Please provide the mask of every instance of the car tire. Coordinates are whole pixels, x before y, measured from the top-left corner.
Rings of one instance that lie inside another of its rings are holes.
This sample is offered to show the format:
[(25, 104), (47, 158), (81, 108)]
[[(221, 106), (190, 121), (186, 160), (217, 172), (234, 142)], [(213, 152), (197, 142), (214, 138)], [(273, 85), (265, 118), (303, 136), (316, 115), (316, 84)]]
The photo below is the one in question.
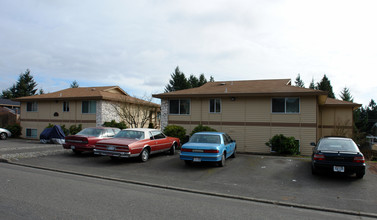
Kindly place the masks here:
[(7, 138), (7, 134), (4, 132), (0, 134), (0, 139), (2, 140), (6, 140)]
[(220, 167), (224, 167), (225, 165), (225, 155), (223, 152), (221, 159), (218, 163), (219, 168)]
[(77, 151), (79, 150), (72, 149), (73, 153), (77, 155), (79, 155), (83, 152), (81, 151)]
[(364, 177), (363, 176), (365, 175), (365, 172), (357, 172), (356, 174), (356, 178), (360, 179)]
[(141, 162), (146, 162), (149, 158), (149, 153), (148, 149), (144, 148), (140, 154), (140, 158)]
[(231, 158), (235, 158), (236, 157), (236, 153), (237, 147), (235, 147), (233, 154), (232, 153)]
[(176, 143), (174, 143), (171, 147), (169, 151), (170, 156), (171, 155), (174, 155), (175, 153), (176, 147)]

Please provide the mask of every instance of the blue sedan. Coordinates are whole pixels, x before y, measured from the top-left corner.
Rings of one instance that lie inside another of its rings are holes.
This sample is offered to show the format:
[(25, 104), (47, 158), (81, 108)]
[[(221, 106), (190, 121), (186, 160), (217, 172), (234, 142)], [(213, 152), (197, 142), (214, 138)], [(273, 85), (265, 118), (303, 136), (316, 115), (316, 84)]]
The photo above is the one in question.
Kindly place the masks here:
[(225, 159), (231, 157), (236, 157), (236, 142), (230, 138), (228, 134), (220, 132), (198, 132), (193, 135), (187, 143), (182, 146), (180, 155), (180, 159), (183, 160), (188, 164), (192, 162), (200, 162), (204, 161), (215, 162), (222, 168), (225, 164)]

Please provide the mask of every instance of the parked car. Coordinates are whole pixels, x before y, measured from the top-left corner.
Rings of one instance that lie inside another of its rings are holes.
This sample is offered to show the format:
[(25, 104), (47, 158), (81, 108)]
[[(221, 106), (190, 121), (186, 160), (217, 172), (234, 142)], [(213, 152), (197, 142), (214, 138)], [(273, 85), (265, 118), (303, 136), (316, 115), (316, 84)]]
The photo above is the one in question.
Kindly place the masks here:
[(349, 138), (335, 137), (325, 137), (320, 139), (317, 145), (315, 143), (311, 143), (312, 146), (314, 146), (312, 156), (312, 174), (316, 174), (321, 172), (334, 173), (354, 174), (355, 172), (357, 178), (362, 178), (365, 174), (365, 159), (363, 155), (360, 151), (358, 147), (353, 140)]
[(0, 128), (0, 138), (1, 140), (5, 140), (9, 137), (11, 136), (11, 132), (8, 130), (4, 128)]
[(101, 140), (108, 139), (114, 137), (120, 130), (119, 128), (107, 127), (89, 127), (91, 128), (86, 128), (82, 130), (75, 135), (66, 136), (65, 139), (65, 144), (63, 144), (63, 148), (66, 149), (71, 149), (74, 153), (79, 154), (83, 152), (93, 152), (94, 147), (97, 142)]
[(151, 154), (167, 151), (173, 156), (177, 147), (180, 146), (180, 140), (177, 138), (165, 136), (160, 130), (143, 128), (132, 128), (130, 129), (125, 129), (119, 132), (113, 139), (100, 141), (95, 145), (94, 154), (109, 156), (113, 159), (122, 158), (139, 157), (142, 162), (146, 162)]
[(204, 161), (215, 162), (222, 167), (225, 165), (225, 159), (236, 156), (236, 142), (228, 134), (220, 132), (198, 132), (193, 135), (187, 143), (182, 146), (180, 155), (180, 159), (185, 161), (187, 165), (193, 162), (200, 162)]

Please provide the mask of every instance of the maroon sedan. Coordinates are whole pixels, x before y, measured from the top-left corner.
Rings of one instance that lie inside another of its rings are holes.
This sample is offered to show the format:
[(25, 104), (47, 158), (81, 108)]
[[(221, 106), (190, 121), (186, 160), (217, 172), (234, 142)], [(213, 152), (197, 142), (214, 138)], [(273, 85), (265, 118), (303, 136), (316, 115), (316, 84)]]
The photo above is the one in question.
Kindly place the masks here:
[(94, 147), (97, 142), (101, 140), (108, 139), (114, 137), (120, 130), (119, 128), (105, 127), (93, 127), (89, 128), (85, 128), (75, 135), (66, 136), (65, 139), (65, 144), (63, 144), (63, 148), (66, 149), (71, 149), (74, 153), (79, 154), (83, 152), (93, 152)]

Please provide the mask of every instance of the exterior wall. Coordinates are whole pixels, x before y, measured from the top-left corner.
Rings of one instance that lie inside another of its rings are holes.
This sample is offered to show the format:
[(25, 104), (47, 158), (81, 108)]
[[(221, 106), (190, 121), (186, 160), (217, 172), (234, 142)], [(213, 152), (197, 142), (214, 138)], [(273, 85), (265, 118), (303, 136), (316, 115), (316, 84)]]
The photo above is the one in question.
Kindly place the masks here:
[[(72, 125), (82, 124), (82, 128), (96, 126), (96, 114), (82, 114), (82, 101), (69, 101), (69, 112), (63, 112), (63, 101), (38, 101), (38, 111), (34, 112), (27, 112), (26, 110), (27, 102), (21, 102), (21, 117), (22, 137), (26, 139), (26, 129), (37, 129), (37, 140), (41, 132), (47, 127), (49, 123), (56, 125), (65, 125), (66, 128), (68, 128)], [(98, 109), (98, 103), (97, 105), (97, 111)]]
[(121, 119), (114, 108), (114, 105), (120, 106), (113, 102), (108, 101), (100, 100), (102, 101), (97, 101), (96, 112), (97, 110), (96, 119), (96, 126), (100, 126), (104, 124), (104, 122), (115, 120), (116, 122), (120, 122), (121, 120)]
[(332, 107), (322, 106), (319, 108), (320, 116), (318, 127), (318, 138), (325, 136), (341, 136), (352, 137), (353, 131), (353, 109), (350, 107)]
[[(300, 112), (296, 114), (282, 114), (272, 113), (272, 97), (236, 97), (234, 101), (230, 98), (221, 98), (221, 113), (209, 113), (209, 98), (191, 98), (191, 107), (189, 115), (168, 115), (168, 120), (169, 124), (176, 124), (184, 127), (188, 134), (199, 124), (208, 125), (216, 130), (228, 133), (231, 137), (237, 141), (237, 146), (239, 151), (244, 152), (269, 153), (271, 149), (264, 144), (276, 134), (283, 134), (287, 136), (292, 136), (300, 141), (300, 150), (302, 155), (309, 155), (311, 152), (310, 142), (315, 142), (317, 134), (317, 105), (316, 97), (300, 97)], [(162, 105), (162, 111), (168, 111), (168, 106)]]

